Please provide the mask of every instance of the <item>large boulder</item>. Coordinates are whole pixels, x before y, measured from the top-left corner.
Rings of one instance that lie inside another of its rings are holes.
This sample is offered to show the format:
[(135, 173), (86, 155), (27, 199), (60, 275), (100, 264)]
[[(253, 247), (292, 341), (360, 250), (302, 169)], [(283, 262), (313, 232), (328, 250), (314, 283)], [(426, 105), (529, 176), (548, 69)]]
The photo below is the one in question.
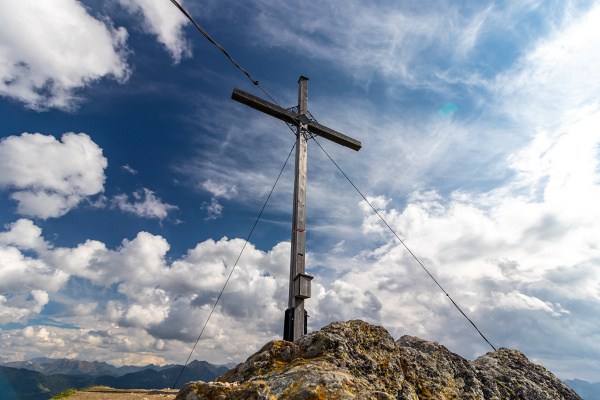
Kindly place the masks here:
[(395, 342), (385, 329), (362, 321), (334, 322), (319, 331), (307, 335), (295, 342), (272, 341), (249, 358), (213, 382), (192, 382), (183, 387), (175, 400), (228, 399), (296, 399), (300, 400), (319, 399), (493, 399), (581, 399), (575, 393), (543, 367), (532, 363), (519, 351), (503, 349), (484, 355), (471, 363), (438, 344), (407, 336)]

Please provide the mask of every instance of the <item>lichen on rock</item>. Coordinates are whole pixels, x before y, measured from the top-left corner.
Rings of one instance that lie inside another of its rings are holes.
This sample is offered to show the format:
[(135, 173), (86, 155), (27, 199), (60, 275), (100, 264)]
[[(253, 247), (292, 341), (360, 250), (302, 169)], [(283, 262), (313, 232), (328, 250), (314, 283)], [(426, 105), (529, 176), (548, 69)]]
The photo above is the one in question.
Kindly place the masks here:
[(332, 323), (321, 330), (304, 336), (295, 342), (273, 341), (268, 343), (252, 356), (213, 382), (192, 382), (183, 387), (175, 400), (242, 399), (271, 400), (276, 399), (314, 400), (323, 399), (440, 399), (487, 399), (491, 400), (544, 399), (580, 399), (575, 393), (543, 367), (532, 363), (519, 351), (503, 349), (485, 355), (471, 362), (451, 352), (442, 345), (405, 335), (396, 342), (384, 328), (356, 320)]

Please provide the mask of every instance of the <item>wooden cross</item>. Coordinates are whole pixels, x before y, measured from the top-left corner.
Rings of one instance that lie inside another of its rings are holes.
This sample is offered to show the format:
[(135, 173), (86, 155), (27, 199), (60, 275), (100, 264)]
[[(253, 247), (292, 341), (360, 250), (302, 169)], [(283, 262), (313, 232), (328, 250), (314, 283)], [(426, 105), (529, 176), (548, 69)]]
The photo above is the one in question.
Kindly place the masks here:
[(318, 135), (341, 145), (357, 151), (362, 147), (361, 142), (320, 124), (308, 117), (307, 112), (308, 94), (308, 78), (301, 76), (298, 82), (298, 112), (296, 113), (243, 91), (235, 88), (232, 94), (232, 99), (288, 123), (296, 126), (296, 146), (293, 212), (290, 267), (289, 296), (288, 308), (285, 313), (284, 330), (283, 340), (293, 341), (298, 339), (307, 332), (307, 314), (304, 308), (304, 300), (311, 297), (311, 281), (313, 277), (305, 273), (306, 221), (307, 156), (307, 144), (310, 134)]

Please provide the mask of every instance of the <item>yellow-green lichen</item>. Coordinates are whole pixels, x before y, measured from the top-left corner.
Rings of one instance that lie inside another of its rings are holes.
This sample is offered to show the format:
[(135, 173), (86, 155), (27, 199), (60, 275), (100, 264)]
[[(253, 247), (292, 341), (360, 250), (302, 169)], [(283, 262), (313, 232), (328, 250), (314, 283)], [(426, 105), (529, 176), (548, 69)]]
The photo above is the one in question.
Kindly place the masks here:
[(54, 396), (49, 400), (52, 400), (61, 399), (69, 397), (77, 393), (78, 392), (74, 389), (69, 389), (67, 390), (62, 392)]

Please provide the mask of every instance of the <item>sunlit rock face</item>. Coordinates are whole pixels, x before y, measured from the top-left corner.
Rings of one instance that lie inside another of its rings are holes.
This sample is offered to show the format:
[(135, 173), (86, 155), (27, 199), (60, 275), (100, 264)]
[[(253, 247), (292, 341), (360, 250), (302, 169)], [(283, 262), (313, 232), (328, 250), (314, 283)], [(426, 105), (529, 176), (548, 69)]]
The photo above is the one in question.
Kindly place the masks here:
[(503, 349), (485, 355), (471, 362), (451, 352), (441, 345), (405, 335), (396, 342), (384, 328), (361, 321), (334, 322), (319, 331), (307, 335), (295, 342), (273, 341), (214, 382), (191, 382), (179, 392), (176, 400), (229, 399), (393, 399), (488, 399), (492, 400), (509, 399), (580, 399), (575, 393), (543, 367), (532, 363), (519, 351)]

